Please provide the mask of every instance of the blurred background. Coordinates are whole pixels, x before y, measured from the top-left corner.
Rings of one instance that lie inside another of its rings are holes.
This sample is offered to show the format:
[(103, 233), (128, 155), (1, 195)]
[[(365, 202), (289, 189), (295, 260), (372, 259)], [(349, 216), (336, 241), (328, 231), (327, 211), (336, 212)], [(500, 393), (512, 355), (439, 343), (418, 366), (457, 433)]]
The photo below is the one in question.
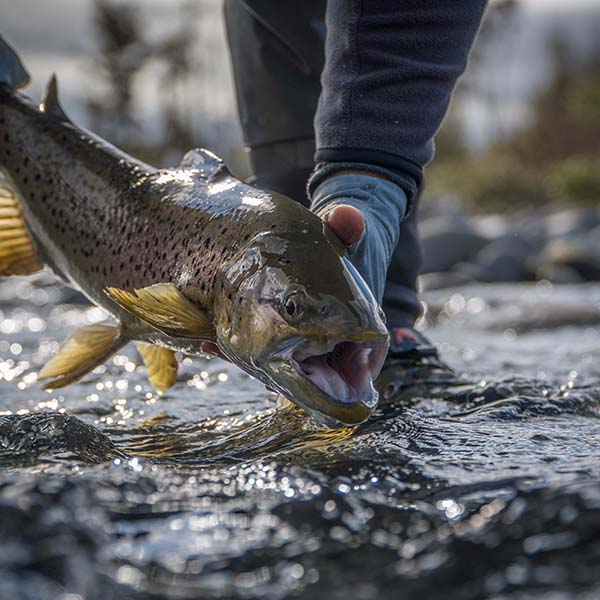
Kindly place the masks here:
[[(276, 397), (238, 369), (217, 359), (184, 357), (176, 386), (164, 396), (154, 392), (132, 344), (76, 384), (48, 393), (37, 382), (37, 371), (76, 328), (104, 321), (108, 315), (45, 273), (29, 278), (0, 278), (0, 599), (63, 600), (241, 598), (333, 600), (473, 599), (600, 599), (600, 284), (600, 96), (600, 0), (503, 0), (490, 3), (483, 27), (437, 142), (437, 157), (428, 168), (420, 222), (424, 254), (424, 312), (419, 324), (459, 375), (459, 385), (427, 384), (419, 368), (394, 403), (386, 403), (367, 424), (355, 429), (315, 430), (301, 414), (276, 404)], [(202, 145), (222, 155), (239, 178), (249, 174), (238, 124), (220, 0), (0, 0), (0, 30), (18, 51), (33, 76), (28, 94), (39, 99), (52, 72), (58, 73), (63, 104), (73, 120), (156, 166), (175, 165), (189, 148)]]
[[(600, 218), (596, 208), (600, 194), (600, 17), (599, 0), (498, 0), (491, 1), (466, 74), (460, 82), (437, 142), (437, 157), (427, 170), (427, 185), (422, 206), (422, 233), (425, 255), (423, 287), (442, 287), (468, 281), (513, 281), (541, 279), (561, 284), (600, 279)], [(21, 54), (33, 77), (29, 93), (38, 98), (52, 72), (58, 72), (64, 106), (73, 119), (142, 159), (161, 166), (176, 164), (187, 149), (202, 145), (223, 156), (233, 172), (243, 178), (249, 174), (237, 117), (220, 0), (55, 0), (50, 3), (0, 0), (2, 30)]]

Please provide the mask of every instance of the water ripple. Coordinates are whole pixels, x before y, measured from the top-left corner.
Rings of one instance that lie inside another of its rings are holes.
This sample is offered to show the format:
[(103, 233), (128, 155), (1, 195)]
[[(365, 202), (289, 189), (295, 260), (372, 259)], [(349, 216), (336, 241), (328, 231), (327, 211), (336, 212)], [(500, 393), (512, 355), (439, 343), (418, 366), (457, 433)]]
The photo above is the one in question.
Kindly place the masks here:
[(514, 337), (496, 325), (526, 298), (525, 288), (466, 289), (460, 302), (449, 297), (430, 313), (429, 332), (466, 377), (454, 385), (411, 385), (360, 427), (325, 432), (292, 406), (281, 402), (252, 379), (218, 360), (184, 360), (178, 384), (164, 396), (153, 393), (133, 348), (126, 349), (77, 385), (47, 395), (37, 386), (36, 371), (73, 327), (105, 318), (102, 313), (81, 303), (81, 298), (43, 279), (0, 285), (0, 465), (0, 597), (64, 598), (67, 593), (86, 598), (287, 598), (414, 598), (549, 597), (548, 593), (594, 597), (600, 592), (598, 536), (600, 519), (600, 436), (597, 338), (589, 330), (589, 318), (576, 316), (577, 287), (560, 289), (561, 302), (569, 300), (568, 325), (554, 318), (549, 329), (513, 327)]

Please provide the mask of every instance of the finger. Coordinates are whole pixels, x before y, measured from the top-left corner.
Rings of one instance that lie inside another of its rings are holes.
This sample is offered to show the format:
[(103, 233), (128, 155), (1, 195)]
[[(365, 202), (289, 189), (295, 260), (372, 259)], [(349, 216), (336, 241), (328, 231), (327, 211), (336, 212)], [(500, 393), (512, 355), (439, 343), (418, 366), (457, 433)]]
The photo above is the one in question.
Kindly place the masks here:
[(360, 240), (365, 230), (365, 222), (362, 213), (354, 207), (349, 205), (339, 205), (324, 216), (324, 220), (346, 246), (351, 246)]

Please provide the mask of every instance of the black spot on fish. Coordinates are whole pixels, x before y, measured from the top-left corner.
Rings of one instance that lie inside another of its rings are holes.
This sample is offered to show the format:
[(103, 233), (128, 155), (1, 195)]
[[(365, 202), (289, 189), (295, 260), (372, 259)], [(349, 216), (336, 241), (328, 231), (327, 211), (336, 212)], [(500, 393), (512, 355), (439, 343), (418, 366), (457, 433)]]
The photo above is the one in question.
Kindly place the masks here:
[(9, 142), (10, 138), (9, 134), (7, 133), (5, 133), (3, 138), (5, 142)]

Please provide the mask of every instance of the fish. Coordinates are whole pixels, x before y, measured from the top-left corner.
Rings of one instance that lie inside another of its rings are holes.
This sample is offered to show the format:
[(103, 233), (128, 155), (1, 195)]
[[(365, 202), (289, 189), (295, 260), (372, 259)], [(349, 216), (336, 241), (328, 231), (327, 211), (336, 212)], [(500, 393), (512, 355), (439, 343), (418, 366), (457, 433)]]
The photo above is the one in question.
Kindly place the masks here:
[[(51, 77), (43, 103), (38, 106), (21, 91), (29, 77), (12, 48), (0, 37), (0, 167), (6, 177), (0, 181), (0, 275), (28, 275), (46, 268), (112, 317), (115, 323), (92, 324), (75, 331), (38, 373), (47, 390), (60, 388), (80, 379), (130, 342), (134, 342), (146, 366), (148, 378), (157, 391), (164, 394), (177, 380), (177, 353), (204, 357), (203, 342), (212, 342), (228, 360), (298, 406), (318, 422), (331, 427), (358, 425), (371, 415), (379, 400), (374, 384), (388, 350), (388, 335), (380, 305), (348, 258), (347, 249), (325, 222), (298, 202), (284, 196), (252, 187), (232, 176), (222, 160), (206, 149), (191, 149), (175, 168), (156, 168), (133, 157), (71, 121), (60, 103), (56, 76)], [(12, 60), (12, 68), (1, 67)]]

